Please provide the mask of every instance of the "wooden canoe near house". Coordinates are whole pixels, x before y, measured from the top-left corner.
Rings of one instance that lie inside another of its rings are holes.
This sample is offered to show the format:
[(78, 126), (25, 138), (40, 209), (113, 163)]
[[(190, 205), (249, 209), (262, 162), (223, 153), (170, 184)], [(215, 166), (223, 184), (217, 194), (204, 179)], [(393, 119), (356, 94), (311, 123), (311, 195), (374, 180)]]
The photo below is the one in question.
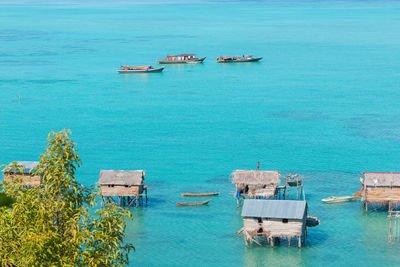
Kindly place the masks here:
[(210, 193), (181, 193), (181, 196), (184, 197), (199, 197), (210, 196), (214, 196), (219, 195), (219, 192), (212, 192)]
[(196, 54), (180, 54), (178, 55), (167, 55), (166, 59), (162, 59), (156, 60), (161, 64), (174, 64), (193, 63), (191, 64), (202, 63), (205, 59), (207, 57), (198, 58), (197, 59)]
[(216, 58), (217, 63), (235, 63), (252, 62), (256, 62), (261, 60), (263, 58), (261, 57), (256, 58), (251, 55), (243, 55), (241, 56), (233, 56), (227, 57), (221, 56)]
[(212, 200), (205, 200), (207, 201), (195, 202), (179, 202), (178, 201), (177, 206), (198, 206), (205, 205), (210, 204), (208, 203)]
[(162, 72), (165, 67), (154, 68), (153, 66), (143, 66), (139, 67), (129, 66), (121, 66), (121, 68), (116, 70), (118, 71), (117, 72), (126, 74), (127, 73), (145, 73), (158, 72)]

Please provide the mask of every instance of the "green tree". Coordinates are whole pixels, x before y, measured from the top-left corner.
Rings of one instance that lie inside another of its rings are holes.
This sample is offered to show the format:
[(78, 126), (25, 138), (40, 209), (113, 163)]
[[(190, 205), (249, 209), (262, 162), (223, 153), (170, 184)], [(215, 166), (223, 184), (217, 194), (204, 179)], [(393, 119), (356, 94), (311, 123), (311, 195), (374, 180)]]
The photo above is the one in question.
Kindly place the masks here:
[(131, 216), (130, 212), (113, 204), (107, 204), (104, 208), (98, 209), (97, 201), (100, 197), (99, 190), (92, 187), (86, 187), (76, 181), (75, 173), (81, 162), (76, 149), (76, 144), (69, 138), (70, 130), (65, 130), (58, 132), (51, 132), (48, 137), (48, 143), (45, 153), (40, 156), (41, 160), (34, 174), (42, 176), (42, 187), (26, 187), (14, 181), (10, 183), (4, 182), (2, 192), (9, 198), (13, 199), (14, 203), (0, 207), (0, 257), (2, 266), (122, 266), (129, 263), (128, 255), (133, 246), (124, 242), (126, 224), (124, 219)]

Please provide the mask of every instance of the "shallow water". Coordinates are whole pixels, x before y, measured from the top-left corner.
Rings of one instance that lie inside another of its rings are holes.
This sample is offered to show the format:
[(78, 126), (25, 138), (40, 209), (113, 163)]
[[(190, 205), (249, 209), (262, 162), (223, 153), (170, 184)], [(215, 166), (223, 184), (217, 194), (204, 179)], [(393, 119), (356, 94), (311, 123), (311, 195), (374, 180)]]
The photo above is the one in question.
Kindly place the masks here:
[[(395, 171), (399, 165), (400, 137), (399, 74), (400, 60), (400, 3), (389, 1), (270, 1), (242, 1), (137, 3), (132, 1), (104, 2), (85, 1), (41, 2), (22, 1), (0, 4), (0, 162), (5, 163), (15, 160), (35, 160), (44, 150), (46, 136), (50, 130), (71, 129), (84, 164), (79, 172), (79, 180), (85, 184), (93, 184), (97, 181), (100, 169), (146, 169), (149, 188), (149, 206), (133, 210), (135, 217), (128, 225), (128, 238), (137, 248), (131, 256), (133, 266), (290, 266), (397, 265), (400, 258), (398, 251), (400, 242), (388, 247), (387, 241), (388, 221), (384, 212), (372, 212), (366, 217), (359, 202), (334, 205), (322, 205), (319, 199), (333, 195), (350, 195), (360, 188), (357, 171)], [(229, 182), (229, 175), (233, 169), (255, 168), (259, 160), (263, 169), (281, 170), (283, 174), (295, 171), (306, 176), (305, 188), (310, 214), (320, 218), (323, 224), (310, 230), (305, 246), (301, 250), (283, 245), (275, 248), (253, 246), (245, 249), (243, 239), (234, 234), (243, 224), (233, 196), (234, 187)], [(193, 52), (207, 57), (205, 64), (168, 66), (162, 74), (120, 75), (114, 71), (122, 64), (143, 65), (156, 64), (155, 60), (170, 53)], [(181, 208), (174, 206), (183, 191), (219, 191), (222, 195), (213, 197), (209, 207)], [(265, 57), (261, 62), (252, 64), (215, 64), (215, 56), (250, 54)]]

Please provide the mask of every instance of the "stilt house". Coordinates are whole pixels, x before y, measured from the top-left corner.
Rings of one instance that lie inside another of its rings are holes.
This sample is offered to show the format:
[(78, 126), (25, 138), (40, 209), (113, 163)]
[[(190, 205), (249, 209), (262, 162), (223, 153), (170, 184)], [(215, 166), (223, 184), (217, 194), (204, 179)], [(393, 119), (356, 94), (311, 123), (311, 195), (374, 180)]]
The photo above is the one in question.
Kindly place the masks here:
[(288, 200), (274, 200), (252, 199), (245, 199), (242, 211), (243, 223), (244, 227), (242, 229), (246, 245), (247, 246), (249, 242), (254, 242), (261, 245), (257, 240), (257, 237), (262, 237), (273, 246), (275, 242), (280, 242), (280, 239), (284, 238), (288, 240), (289, 247), (292, 239), (296, 237), (299, 249), (305, 240), (307, 227), (307, 205), (306, 201)]
[(365, 205), (366, 213), (368, 210), (368, 204), (383, 206), (389, 206), (391, 203), (396, 205), (400, 204), (400, 172), (363, 172), (361, 178), (360, 176), (360, 181), (362, 185), (361, 191), (355, 194), (355, 197), (361, 197), (361, 199)]
[[(35, 161), (19, 161), (15, 162), (12, 162), (7, 165), (3, 172), (3, 180), (10, 183), (14, 181), (19, 183), (24, 186), (40, 186), (41, 182), (41, 177), (38, 175), (34, 175), (35, 169), (38, 166), (39, 162)], [(14, 169), (13, 166), (18, 166)]]
[(244, 198), (246, 195), (250, 198), (261, 198), (265, 199), (270, 198), (275, 198), (277, 193), (277, 187), (280, 182), (280, 171), (272, 171), (250, 170), (235, 170), (232, 174), (232, 182), (236, 187), (236, 191), (235, 195), (238, 200), (238, 204), (241, 197)]
[(101, 170), (100, 173), (99, 182), (101, 189), (102, 199), (102, 203), (109, 203), (113, 202), (119, 205), (128, 206), (128, 207), (134, 204), (137, 206), (141, 203), (143, 203), (143, 197), (145, 196), (147, 203), (147, 186), (145, 183), (145, 171), (141, 170)]

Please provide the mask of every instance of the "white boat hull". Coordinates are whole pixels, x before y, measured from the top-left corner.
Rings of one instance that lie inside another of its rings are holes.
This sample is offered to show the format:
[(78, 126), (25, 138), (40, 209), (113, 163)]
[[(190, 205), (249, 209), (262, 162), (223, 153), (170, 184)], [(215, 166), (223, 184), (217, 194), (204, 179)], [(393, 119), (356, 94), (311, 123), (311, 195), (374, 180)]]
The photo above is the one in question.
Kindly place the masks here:
[(336, 203), (345, 202), (349, 202), (354, 200), (352, 196), (345, 196), (343, 197), (331, 197), (323, 199), (322, 198), (322, 202), (327, 203)]

